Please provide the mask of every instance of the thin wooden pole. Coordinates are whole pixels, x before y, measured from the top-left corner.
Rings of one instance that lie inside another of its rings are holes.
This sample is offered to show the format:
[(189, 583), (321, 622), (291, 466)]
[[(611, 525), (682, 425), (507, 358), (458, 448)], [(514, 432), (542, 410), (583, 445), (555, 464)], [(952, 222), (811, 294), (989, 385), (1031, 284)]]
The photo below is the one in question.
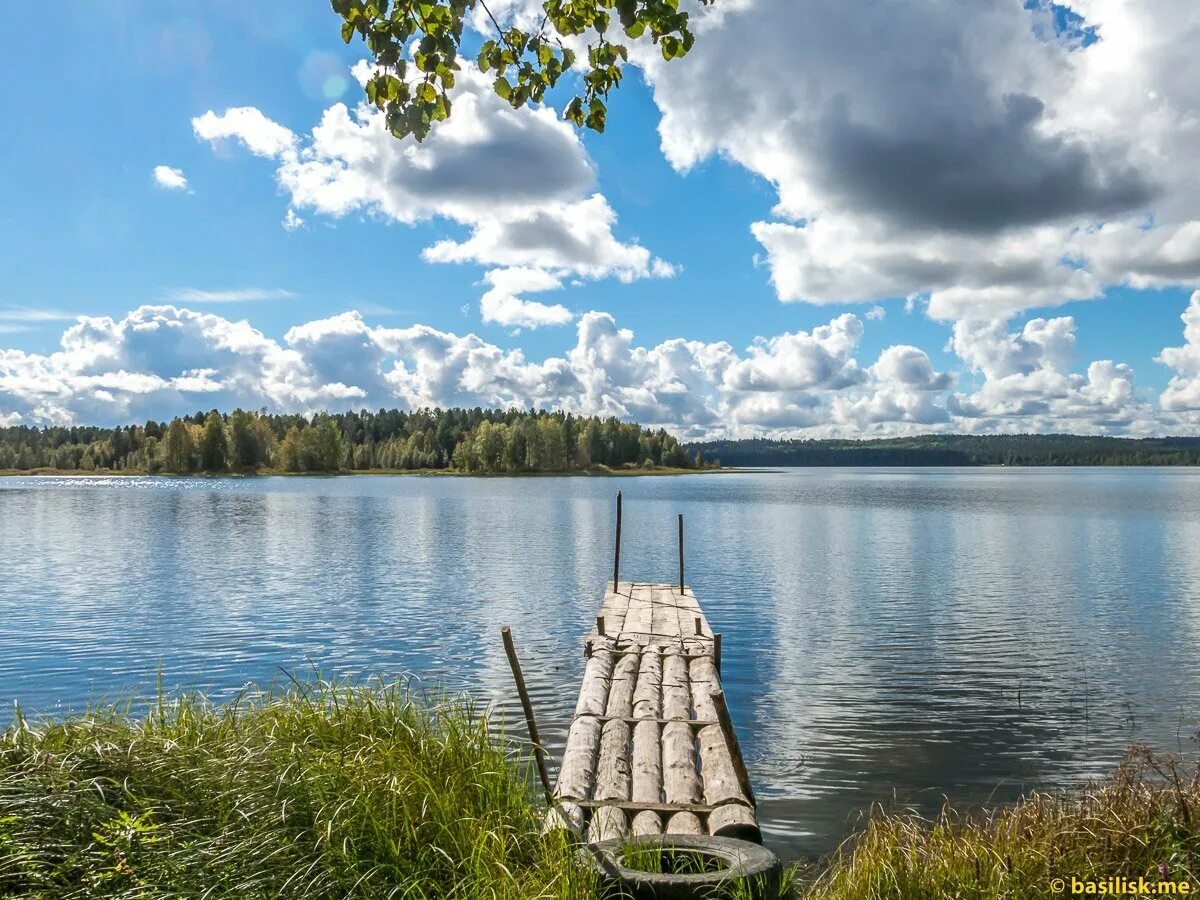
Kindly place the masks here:
[(714, 662), (718, 675), (721, 673), (721, 661), (722, 637), (722, 633), (714, 633), (713, 638)]
[(680, 594), (683, 595), (685, 590), (684, 577), (684, 526), (683, 515), (681, 512), (678, 517), (678, 536), (679, 558), (679, 578)]
[(622, 517), (622, 498), (621, 491), (618, 490), (616, 504), (616, 523), (615, 546), (614, 564), (613, 587), (614, 592), (618, 591), (620, 556)]
[(534, 751), (535, 760), (548, 804), (553, 803), (553, 792), (546, 766), (545, 755), (536, 724), (533, 710), (516, 652), (510, 628), (504, 625), (501, 630), (505, 649), (522, 705)]

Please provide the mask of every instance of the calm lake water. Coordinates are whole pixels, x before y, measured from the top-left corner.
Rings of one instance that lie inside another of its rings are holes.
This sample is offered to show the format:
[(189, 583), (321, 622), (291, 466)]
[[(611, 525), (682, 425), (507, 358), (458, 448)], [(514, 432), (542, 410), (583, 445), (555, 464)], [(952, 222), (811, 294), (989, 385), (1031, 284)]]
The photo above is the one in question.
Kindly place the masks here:
[(674, 515), (687, 517), (687, 576), (724, 643), (724, 683), (757, 789), (767, 842), (788, 858), (831, 850), (872, 802), (936, 810), (943, 795), (962, 805), (1009, 801), (1031, 787), (1064, 786), (1107, 773), (1134, 739), (1168, 750), (1187, 749), (1200, 711), (1200, 470), (829, 469), (659, 478), (520, 478), (0, 479), (0, 699), (46, 715), (77, 709), (98, 697), (152, 694), (160, 664), (167, 684), (200, 687), (218, 697), (294, 670), (356, 676), (409, 673), (495, 698), (520, 722), (498, 628), (512, 626), (545, 737), (561, 750), (582, 670), (581, 638), (593, 621), (611, 567), (613, 494), (625, 493), (624, 577), (665, 582), (676, 576)]

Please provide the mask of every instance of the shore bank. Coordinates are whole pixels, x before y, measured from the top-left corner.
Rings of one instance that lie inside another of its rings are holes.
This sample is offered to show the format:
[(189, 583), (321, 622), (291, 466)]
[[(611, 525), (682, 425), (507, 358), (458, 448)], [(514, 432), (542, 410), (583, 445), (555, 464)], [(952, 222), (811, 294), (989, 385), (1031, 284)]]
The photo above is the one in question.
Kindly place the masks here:
[(183, 474), (121, 469), (98, 469), (90, 470), (39, 468), (26, 470), (12, 469), (0, 469), (0, 477), (136, 477), (213, 478), (275, 476), (356, 476), (360, 475), (482, 478), (571, 477), (624, 477), (689, 475), (745, 472), (750, 470), (734, 468), (681, 468), (665, 467), (643, 468), (612, 468), (600, 466), (584, 470), (572, 470), (557, 472), (529, 472), (475, 473), (449, 469), (390, 469), (342, 470), (331, 472), (301, 472), (264, 469), (253, 472), (230, 472), (210, 473), (198, 472)]
[[(139, 716), (128, 706), (108, 706), (60, 722), (30, 723), (18, 717), (0, 738), (0, 895), (86, 897), (170, 893), (277, 897), (405, 897), (592, 898), (595, 888), (562, 837), (540, 833), (543, 813), (527, 759), (510, 744), (498, 741), (486, 717), (467, 700), (415, 694), (403, 683), (351, 686), (318, 682), (261, 694), (246, 693), (226, 706), (213, 706), (195, 694), (161, 699)], [(1034, 794), (1016, 804), (976, 816), (947, 812), (933, 822), (908, 813), (875, 811), (864, 828), (828, 859), (788, 872), (789, 897), (802, 900), (890, 900), (1053, 896), (1072, 881), (1117, 885), (1117, 879), (1198, 884), (1200, 789), (1195, 770), (1137, 746), (1112, 778), (1076, 795)]]

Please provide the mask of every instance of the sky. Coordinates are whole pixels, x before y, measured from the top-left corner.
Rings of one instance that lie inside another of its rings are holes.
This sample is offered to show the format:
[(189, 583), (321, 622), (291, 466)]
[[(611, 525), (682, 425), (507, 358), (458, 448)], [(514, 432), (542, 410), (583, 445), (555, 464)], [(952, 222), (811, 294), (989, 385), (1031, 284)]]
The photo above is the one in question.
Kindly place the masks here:
[[(650, 45), (633, 46), (624, 84), (611, 98), (607, 133), (581, 132), (560, 119), (568, 90), (549, 94), (545, 106), (512, 111), (469, 62), (459, 74), (452, 117), (420, 144), (387, 135), (360, 87), (372, 70), (361, 43), (343, 44), (328, 3), (221, 0), (113, 1), (102, 4), (56, 3), (53, 59), (18, 8), (0, 7), (0, 33), (6, 36), (0, 103), (7, 112), (0, 161), (0, 424), (115, 424), (237, 406), (284, 411), (463, 405), (557, 408), (667, 427), (682, 438), (876, 436), (937, 432), (1060, 432), (1156, 435), (1200, 432), (1200, 15), (1194, 0), (862, 0), (724, 0), (694, 11), (695, 48), (670, 64)], [(537, 26), (541, 10), (528, 0), (493, 0), (497, 17)]]

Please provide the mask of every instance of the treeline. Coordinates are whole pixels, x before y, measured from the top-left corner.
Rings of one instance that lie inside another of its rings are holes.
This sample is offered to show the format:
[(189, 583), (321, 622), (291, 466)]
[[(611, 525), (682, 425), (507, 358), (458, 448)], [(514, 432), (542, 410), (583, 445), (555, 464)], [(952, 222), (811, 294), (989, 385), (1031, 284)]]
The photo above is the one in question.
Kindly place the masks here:
[(670, 433), (616, 420), (540, 411), (465, 409), (440, 409), (363, 411), (310, 417), (238, 410), (226, 415), (215, 410), (158, 422), (109, 428), (89, 426), (11, 426), (0, 428), (0, 470), (97, 470), (176, 474), (274, 471), (291, 472), (445, 469), (477, 474), (574, 471), (598, 467), (662, 467), (689, 468), (706, 465), (702, 456), (689, 455)]
[(970, 466), (993, 465), (1026, 466), (1159, 466), (1200, 465), (1200, 437), (1129, 438), (1059, 434), (1021, 434), (1013, 435), (935, 435), (873, 440), (776, 440), (756, 439), (688, 444), (686, 450), (709, 457), (718, 457), (727, 465), (746, 467), (836, 466)]

